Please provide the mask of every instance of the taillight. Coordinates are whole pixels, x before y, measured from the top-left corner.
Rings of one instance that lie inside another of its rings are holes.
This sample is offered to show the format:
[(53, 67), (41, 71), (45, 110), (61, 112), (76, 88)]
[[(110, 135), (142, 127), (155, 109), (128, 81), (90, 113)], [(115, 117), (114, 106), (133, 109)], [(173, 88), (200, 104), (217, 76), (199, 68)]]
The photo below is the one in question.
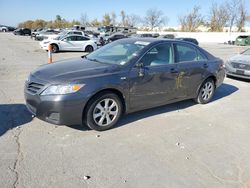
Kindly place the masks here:
[(220, 69), (224, 69), (225, 68), (225, 64), (224, 61), (221, 65), (220, 63)]

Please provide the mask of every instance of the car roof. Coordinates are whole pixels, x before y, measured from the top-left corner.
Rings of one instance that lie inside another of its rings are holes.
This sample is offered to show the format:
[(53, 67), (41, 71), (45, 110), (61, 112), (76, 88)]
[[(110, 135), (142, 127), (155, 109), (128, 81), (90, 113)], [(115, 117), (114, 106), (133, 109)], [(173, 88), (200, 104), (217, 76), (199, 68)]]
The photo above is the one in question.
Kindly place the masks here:
[(176, 41), (180, 42), (178, 40), (170, 39), (157, 38), (147, 37), (130, 37), (132, 38), (119, 39), (122, 40), (126, 40), (130, 42), (142, 41), (143, 42), (155, 43), (169, 41)]

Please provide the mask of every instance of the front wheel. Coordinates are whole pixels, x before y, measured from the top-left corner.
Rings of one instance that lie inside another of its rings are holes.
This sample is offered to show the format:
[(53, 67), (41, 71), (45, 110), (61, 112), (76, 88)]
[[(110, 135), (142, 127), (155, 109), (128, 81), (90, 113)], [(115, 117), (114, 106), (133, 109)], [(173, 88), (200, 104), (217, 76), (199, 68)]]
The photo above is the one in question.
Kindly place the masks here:
[(99, 131), (102, 131), (107, 130), (114, 126), (119, 120), (121, 118), (122, 112), (122, 103), (120, 99), (116, 94), (108, 92), (104, 92), (106, 93), (101, 93), (94, 97), (89, 103), (86, 108), (86, 112), (84, 117), (84, 121), (87, 126), (91, 129)]
[(201, 104), (205, 104), (211, 101), (212, 98), (214, 94), (215, 90), (215, 84), (213, 80), (214, 79), (208, 79), (206, 80), (205, 80), (201, 87), (199, 91), (199, 93), (196, 99), (194, 100), (198, 103)]

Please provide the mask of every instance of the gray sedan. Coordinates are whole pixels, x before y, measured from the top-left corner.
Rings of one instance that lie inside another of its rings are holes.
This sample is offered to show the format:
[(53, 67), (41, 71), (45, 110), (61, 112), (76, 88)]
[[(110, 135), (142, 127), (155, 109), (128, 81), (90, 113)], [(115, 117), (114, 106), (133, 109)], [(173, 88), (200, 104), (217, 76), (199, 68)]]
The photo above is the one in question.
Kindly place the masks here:
[(250, 48), (240, 54), (232, 57), (227, 61), (226, 66), (226, 72), (227, 76), (240, 77), (238, 78), (250, 79)]
[(87, 55), (80, 58), (62, 61), (42, 66), (30, 74), (25, 84), (25, 95), (27, 107), (34, 115), (43, 120), (51, 123), (69, 125), (84, 124), (92, 129), (100, 131), (106, 130), (114, 126), (119, 120), (123, 114), (163, 105), (187, 99), (194, 99), (197, 103), (206, 104), (212, 99), (216, 88), (222, 84), (225, 74), (223, 61), (215, 57), (203, 49), (191, 43), (183, 41), (147, 38), (131, 38), (129, 39), (122, 39), (111, 43)]

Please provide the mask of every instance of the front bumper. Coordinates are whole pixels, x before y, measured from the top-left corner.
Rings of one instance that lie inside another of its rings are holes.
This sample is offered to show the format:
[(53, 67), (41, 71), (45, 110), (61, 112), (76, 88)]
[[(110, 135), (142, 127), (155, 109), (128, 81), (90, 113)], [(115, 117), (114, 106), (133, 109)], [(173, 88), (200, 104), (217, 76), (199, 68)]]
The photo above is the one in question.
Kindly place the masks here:
[(26, 105), (29, 111), (38, 118), (45, 121), (53, 124), (62, 125), (80, 125), (82, 124), (82, 120), (83, 110), (85, 106), (87, 99), (85, 99), (78, 94), (59, 95), (43, 96), (36, 94), (34, 95), (30, 93), (26, 89), (24, 93), (25, 95)]
[(44, 42), (40, 42), (39, 44), (41, 48), (41, 49), (46, 50), (48, 50), (48, 47), (49, 43), (44, 44)]
[(227, 65), (226, 66), (226, 75), (245, 79), (250, 79), (250, 70), (238, 69), (231, 67), (233, 66)]

